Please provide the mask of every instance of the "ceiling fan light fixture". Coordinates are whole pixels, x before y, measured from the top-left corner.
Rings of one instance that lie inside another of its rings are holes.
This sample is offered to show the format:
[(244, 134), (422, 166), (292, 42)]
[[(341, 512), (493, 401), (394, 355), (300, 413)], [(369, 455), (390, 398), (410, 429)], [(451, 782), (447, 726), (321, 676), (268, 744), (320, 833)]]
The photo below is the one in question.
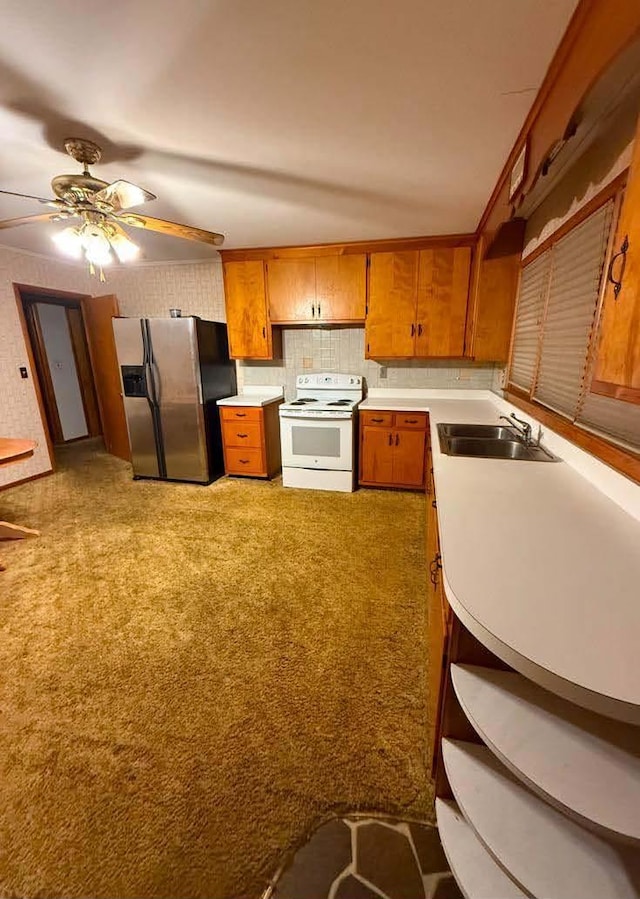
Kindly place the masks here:
[(83, 254), (83, 244), (79, 227), (69, 226), (58, 232), (52, 234), (52, 239), (60, 251), (66, 255), (76, 259), (81, 259)]
[(86, 222), (80, 230), (80, 236), (86, 259), (91, 264), (101, 267), (110, 264), (112, 260), (110, 240), (103, 227), (100, 223)]
[(126, 263), (138, 258), (140, 251), (139, 246), (129, 239), (127, 235), (122, 231), (118, 231), (110, 236), (110, 243), (113, 250), (121, 263)]

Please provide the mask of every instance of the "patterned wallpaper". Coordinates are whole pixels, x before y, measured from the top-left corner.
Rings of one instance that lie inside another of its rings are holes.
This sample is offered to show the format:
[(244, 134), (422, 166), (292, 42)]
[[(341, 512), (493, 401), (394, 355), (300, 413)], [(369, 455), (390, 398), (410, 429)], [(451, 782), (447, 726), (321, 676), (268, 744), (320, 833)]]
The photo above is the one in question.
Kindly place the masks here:
[[(198, 263), (180, 263), (138, 266), (111, 270), (107, 273), (108, 281), (103, 292), (114, 292), (118, 297), (121, 313), (126, 316), (137, 317), (169, 317), (169, 309), (174, 307), (181, 308), (183, 315), (197, 315), (204, 319), (219, 321), (226, 321), (221, 261), (219, 257), (215, 260)], [(94, 287), (93, 293), (98, 293)]]
[(34, 456), (27, 460), (0, 468), (0, 485), (5, 484), (47, 471), (51, 468), (45, 435), (42, 425), (34, 388), (33, 373), (25, 380), (20, 377), (19, 366), (29, 366), (13, 288), (13, 282), (81, 293), (92, 293), (93, 283), (83, 268), (61, 261), (57, 261), (0, 247), (0, 436), (24, 437), (36, 440), (38, 444)]
[(51, 466), (33, 383), (33, 374), (26, 381), (19, 376), (19, 366), (28, 366), (26, 349), (16, 307), (13, 288), (13, 282), (35, 286), (96, 295), (112, 292), (117, 294), (122, 314), (132, 316), (168, 316), (170, 307), (180, 306), (185, 314), (194, 314), (214, 320), (224, 320), (224, 297), (220, 259), (199, 263), (154, 265), (107, 271), (107, 282), (102, 284), (89, 276), (83, 265), (50, 259), (0, 247), (0, 401), (0, 436), (19, 436), (34, 439), (39, 443), (34, 456), (29, 460), (0, 468), (0, 486), (50, 470)]

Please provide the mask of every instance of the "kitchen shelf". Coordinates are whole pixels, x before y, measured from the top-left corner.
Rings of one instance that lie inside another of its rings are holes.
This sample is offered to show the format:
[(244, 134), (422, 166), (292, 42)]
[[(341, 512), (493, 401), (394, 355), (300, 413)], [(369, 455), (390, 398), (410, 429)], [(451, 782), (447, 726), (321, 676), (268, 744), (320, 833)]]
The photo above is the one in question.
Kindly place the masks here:
[(640, 841), (640, 728), (609, 719), (579, 707), (543, 689), (516, 673), (455, 664), (451, 668), (451, 678), (458, 699), (470, 722), (486, 744), (508, 769), (537, 793), (591, 829), (595, 829), (606, 837), (616, 837), (631, 841)]
[(443, 760), (454, 796), (463, 814), (485, 847), (526, 893), (546, 899), (574, 899), (595, 895), (600, 899), (638, 899), (640, 895), (640, 854), (635, 848), (608, 840), (585, 829), (528, 790), (497, 759), (485, 746), (445, 739), (442, 743)]
[(436, 815), (440, 838), (449, 864), (460, 889), (467, 899), (522, 899), (526, 896), (495, 861), (482, 844), (464, 818), (454, 802), (436, 799)]

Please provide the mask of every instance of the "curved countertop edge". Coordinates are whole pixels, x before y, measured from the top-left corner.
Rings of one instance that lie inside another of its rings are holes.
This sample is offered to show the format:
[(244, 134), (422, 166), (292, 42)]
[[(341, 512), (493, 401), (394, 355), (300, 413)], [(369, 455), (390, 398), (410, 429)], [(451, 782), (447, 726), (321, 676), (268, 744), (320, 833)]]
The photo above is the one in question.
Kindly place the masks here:
[[(536, 662), (534, 649), (529, 645), (526, 655), (496, 634), (495, 620), (491, 631), (476, 617), (481, 611), (474, 602), (464, 602), (456, 595), (447, 579), (447, 540), (443, 538), (441, 521), (441, 547), (445, 593), (457, 617), (479, 641), (510, 666), (542, 687), (578, 705), (608, 717), (634, 724), (640, 724), (640, 704), (628, 698), (619, 698), (611, 692), (598, 691), (598, 683), (586, 684), (556, 672), (553, 666)], [(430, 425), (435, 485), (442, 516), (447, 508), (447, 487), (438, 482), (442, 461), (451, 459), (440, 451), (437, 430), (438, 421), (487, 421), (487, 403), (491, 404), (495, 422), (500, 413), (512, 411), (530, 421), (536, 421), (491, 391), (483, 390), (410, 390), (378, 392), (359, 407), (373, 411), (403, 411), (428, 412), (431, 416)], [(550, 430), (545, 428), (543, 442), (591, 488), (596, 488), (601, 496), (637, 520), (639, 488), (601, 462)], [(467, 401), (460, 404), (460, 418), (456, 416), (455, 407), (460, 400)], [(501, 464), (511, 465), (531, 463), (506, 462)], [(452, 474), (449, 467), (447, 478)], [(629, 679), (634, 681), (630, 670)]]
[(442, 571), (446, 598), (456, 616), (474, 637), (503, 661), (518, 672), (543, 688), (575, 704), (610, 718), (640, 726), (640, 706), (599, 693), (569, 680), (539, 665), (503, 642), (474, 618), (457, 598), (449, 585), (443, 567)]

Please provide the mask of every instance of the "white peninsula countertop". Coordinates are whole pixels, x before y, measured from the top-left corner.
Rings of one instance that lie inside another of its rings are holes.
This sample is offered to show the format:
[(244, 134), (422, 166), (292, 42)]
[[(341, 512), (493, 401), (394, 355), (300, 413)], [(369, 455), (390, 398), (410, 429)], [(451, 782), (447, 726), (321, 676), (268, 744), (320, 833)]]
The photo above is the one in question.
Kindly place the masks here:
[(542, 443), (563, 461), (550, 463), (447, 456), (440, 451), (437, 424), (446, 422), (499, 423), (499, 416), (511, 411), (536, 425), (535, 420), (489, 391), (455, 390), (372, 391), (359, 409), (382, 411), (424, 411), (429, 413), (445, 592), (454, 611), (466, 627), (494, 653), (531, 680), (580, 705), (619, 719), (640, 725), (640, 487), (549, 430), (543, 430)]
[(284, 398), (283, 388), (279, 387), (257, 386), (246, 386), (241, 393), (234, 396), (223, 398), (217, 401), (217, 405), (222, 406), (245, 406), (262, 407), (281, 400)]

